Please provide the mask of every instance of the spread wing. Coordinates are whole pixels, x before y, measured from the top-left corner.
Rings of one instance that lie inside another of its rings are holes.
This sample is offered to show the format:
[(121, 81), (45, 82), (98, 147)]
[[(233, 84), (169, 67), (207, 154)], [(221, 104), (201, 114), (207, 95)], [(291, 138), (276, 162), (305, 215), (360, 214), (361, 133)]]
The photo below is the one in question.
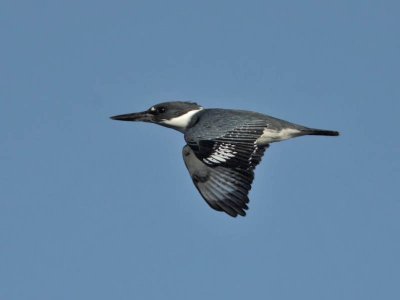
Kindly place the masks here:
[(230, 168), (237, 168), (243, 170), (254, 170), (257, 165), (259, 164), (268, 145), (258, 145), (256, 142), (259, 137), (262, 136), (263, 132), (267, 125), (264, 120), (259, 120), (247, 123), (227, 131), (224, 135), (216, 137), (196, 137), (196, 139), (187, 139), (187, 142), (194, 152), (196, 156), (206, 164), (210, 166), (222, 166)]
[(247, 204), (249, 201), (248, 194), (251, 188), (251, 185), (254, 179), (254, 173), (253, 169), (246, 170), (238, 169), (233, 169), (218, 165), (212, 167), (206, 164), (198, 158), (190, 147), (187, 144), (183, 149), (183, 155), (184, 161), (195, 186), (211, 208), (219, 211), (223, 211), (233, 217), (238, 215), (245, 216), (245, 212), (248, 208)]

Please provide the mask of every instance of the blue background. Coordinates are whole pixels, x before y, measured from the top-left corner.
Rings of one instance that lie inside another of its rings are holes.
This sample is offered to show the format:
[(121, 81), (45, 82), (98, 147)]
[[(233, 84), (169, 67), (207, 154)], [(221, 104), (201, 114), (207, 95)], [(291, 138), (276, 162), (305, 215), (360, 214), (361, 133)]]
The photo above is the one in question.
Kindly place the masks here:
[[(399, 100), (400, 96), (400, 5), (398, 1), (3, 1), (0, 6), (0, 293), (0, 299), (363, 299), (400, 299), (400, 199), (398, 189), (400, 182)], [(196, 101), (206, 107), (240, 108), (261, 112), (303, 125), (342, 131), (340, 138), (306, 137), (272, 145), (257, 170), (247, 217), (234, 219), (209, 209), (192, 184), (180, 156), (184, 141), (180, 133), (153, 125), (116, 122), (107, 118), (112, 115), (143, 110), (156, 103), (172, 99)]]

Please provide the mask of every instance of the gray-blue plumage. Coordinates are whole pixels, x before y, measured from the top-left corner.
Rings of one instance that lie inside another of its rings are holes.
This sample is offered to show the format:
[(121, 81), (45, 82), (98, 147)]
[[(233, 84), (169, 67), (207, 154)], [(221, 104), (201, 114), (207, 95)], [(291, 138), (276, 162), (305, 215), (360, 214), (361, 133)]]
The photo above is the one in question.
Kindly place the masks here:
[[(204, 109), (195, 115), (191, 120), (192, 124), (187, 129), (184, 134), (185, 140), (189, 146), (193, 149), (196, 155), (209, 165), (216, 164), (231, 167), (238, 167), (244, 169), (252, 168), (260, 162), (263, 149), (274, 140), (260, 142), (256, 142), (263, 134), (266, 128), (272, 131), (280, 132), (283, 129), (291, 129), (299, 131), (295, 133), (300, 136), (308, 128), (258, 113), (240, 110), (218, 109)], [(229, 151), (235, 153), (234, 157), (229, 155)], [(221, 155), (212, 155), (218, 151)], [(226, 153), (225, 157), (220, 156)]]
[(336, 136), (340, 134), (335, 131), (314, 129), (292, 123), (266, 115), (250, 111), (223, 109), (204, 109), (196, 103), (175, 101), (158, 104), (143, 112), (115, 116), (111, 119), (126, 121), (140, 121), (154, 123), (177, 130), (183, 133), (187, 144), (183, 149), (183, 157), (187, 168), (197, 189), (210, 206), (216, 210), (223, 211), (234, 217), (238, 215), (244, 216), (248, 201), (248, 195), (254, 176), (254, 170), (260, 162), (265, 151), (271, 143), (305, 135), (313, 135)]
[(191, 119), (194, 124), (186, 130), (185, 137), (188, 136), (195, 138), (208, 139), (213, 139), (219, 137), (227, 132), (252, 124), (261, 129), (268, 127), (272, 129), (279, 130), (286, 128), (293, 128), (301, 130), (305, 130), (307, 128), (302, 126), (259, 113), (243, 110), (221, 109), (203, 109)]

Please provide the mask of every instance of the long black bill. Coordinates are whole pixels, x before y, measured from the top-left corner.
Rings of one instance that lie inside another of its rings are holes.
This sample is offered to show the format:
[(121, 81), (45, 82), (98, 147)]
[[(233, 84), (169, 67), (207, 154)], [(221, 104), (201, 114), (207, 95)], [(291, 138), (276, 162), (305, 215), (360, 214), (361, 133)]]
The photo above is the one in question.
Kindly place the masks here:
[(148, 122), (152, 120), (152, 115), (147, 113), (148, 112), (137, 112), (139, 113), (134, 113), (119, 115), (114, 116), (110, 117), (110, 118), (114, 120), (125, 121), (139, 121)]

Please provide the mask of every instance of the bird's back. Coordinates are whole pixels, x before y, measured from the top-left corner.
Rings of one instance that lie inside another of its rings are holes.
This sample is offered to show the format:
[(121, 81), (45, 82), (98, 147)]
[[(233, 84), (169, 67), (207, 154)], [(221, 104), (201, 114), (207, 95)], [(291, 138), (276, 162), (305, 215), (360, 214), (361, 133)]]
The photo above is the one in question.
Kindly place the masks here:
[(188, 128), (185, 134), (185, 140), (187, 141), (193, 139), (211, 140), (218, 138), (231, 131), (250, 124), (260, 125), (260, 127), (268, 127), (275, 130), (279, 130), (283, 128), (295, 128), (302, 129), (305, 127), (259, 113), (242, 110), (220, 109), (204, 109), (197, 114), (192, 126), (193, 127)]

